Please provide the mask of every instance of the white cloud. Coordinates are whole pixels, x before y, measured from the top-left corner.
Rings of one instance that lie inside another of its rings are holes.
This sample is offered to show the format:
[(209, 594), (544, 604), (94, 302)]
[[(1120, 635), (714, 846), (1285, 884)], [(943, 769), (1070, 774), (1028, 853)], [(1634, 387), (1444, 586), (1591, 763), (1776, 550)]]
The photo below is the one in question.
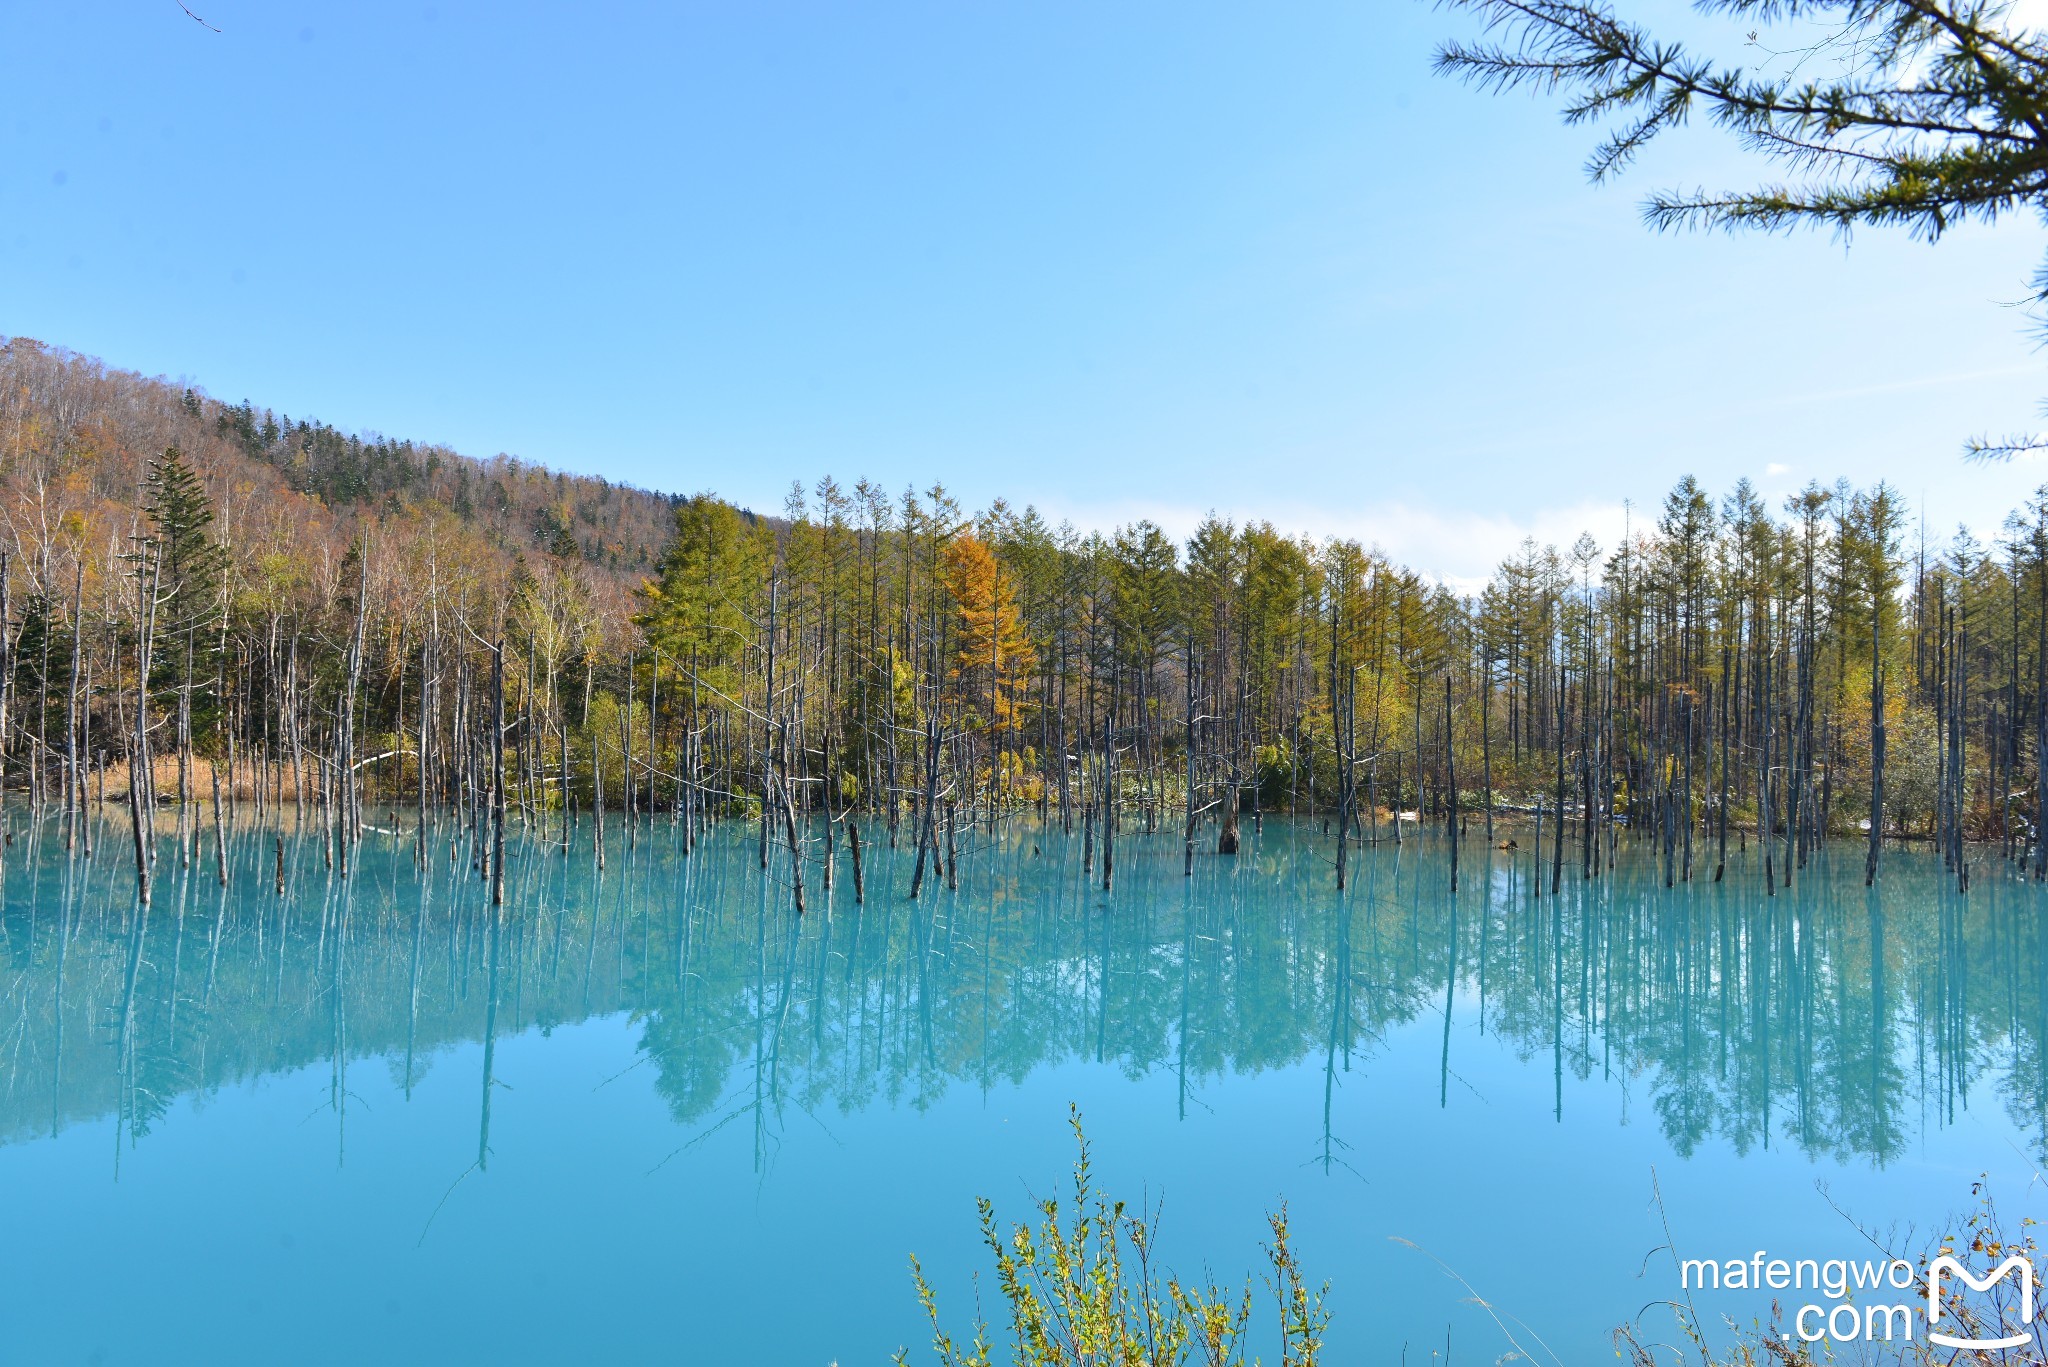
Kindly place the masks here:
[(1781, 477), (1791, 473), (1793, 467), (1780, 463), (1773, 462), (1766, 464), (1764, 473), (1768, 477)]

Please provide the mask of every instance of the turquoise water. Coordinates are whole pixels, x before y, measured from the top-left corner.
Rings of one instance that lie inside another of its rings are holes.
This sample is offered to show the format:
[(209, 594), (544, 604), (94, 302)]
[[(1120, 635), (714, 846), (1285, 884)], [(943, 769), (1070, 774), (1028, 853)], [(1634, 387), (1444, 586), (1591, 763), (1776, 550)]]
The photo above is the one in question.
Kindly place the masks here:
[[(722, 828), (686, 859), (664, 821), (592, 858), (514, 847), (503, 914), (446, 842), (418, 877), (410, 841), (373, 837), (345, 882), (288, 833), (289, 895), (275, 895), (271, 835), (238, 837), (230, 890), (165, 853), (155, 907), (137, 908), (114, 826), (93, 861), (67, 859), (50, 829), (8, 848), (0, 942), (0, 1363), (878, 1363), (925, 1338), (906, 1263), (917, 1252), (964, 1325), (971, 1309), (977, 1195), (1013, 1215), (1058, 1186), (1073, 1155), (1066, 1110), (1081, 1107), (1106, 1187), (1163, 1201), (1165, 1261), (1232, 1279), (1254, 1269), (1266, 1210), (1289, 1201), (1301, 1257), (1331, 1288), (1333, 1362), (1494, 1361), (1510, 1344), (1475, 1292), (1565, 1363), (1612, 1361), (1611, 1328), (1677, 1289), (1663, 1222), (1687, 1257), (1865, 1256), (1851, 1224), (1928, 1226), (1969, 1205), (1972, 1179), (1988, 1173), (2009, 1214), (2047, 1214), (2028, 1189), (2048, 1141), (2048, 925), (2041, 891), (1984, 867), (1963, 899), (1925, 855), (1894, 853), (1876, 898), (1846, 848), (1767, 900), (1744, 862), (1722, 883), (1664, 888), (1646, 851), (1607, 878), (1534, 897), (1529, 860), (1466, 845), (1463, 891), (1450, 896), (1442, 848), (1420, 838), (1357, 855), (1352, 889), (1336, 893), (1320, 828), (1269, 823), (1234, 861), (1205, 854), (1185, 879), (1176, 834), (1120, 838), (1112, 893), (1082, 871), (1079, 839), (1024, 826), (963, 848), (959, 887), (907, 901), (908, 851), (871, 850), (864, 909), (845, 875), (797, 918), (777, 868), (759, 872), (752, 829)], [(1701, 1308), (1748, 1319), (1767, 1302), (1725, 1292)]]

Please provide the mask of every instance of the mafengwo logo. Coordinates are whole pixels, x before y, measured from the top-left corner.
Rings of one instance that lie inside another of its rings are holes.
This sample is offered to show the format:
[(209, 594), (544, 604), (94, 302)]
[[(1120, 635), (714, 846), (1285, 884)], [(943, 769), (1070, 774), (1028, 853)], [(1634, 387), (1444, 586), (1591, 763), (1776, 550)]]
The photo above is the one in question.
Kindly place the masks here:
[(1993, 1295), (2010, 1274), (2018, 1279), (2017, 1323), (2022, 1330), (2030, 1329), (2035, 1316), (2036, 1270), (2027, 1258), (2014, 1254), (1981, 1280), (1956, 1258), (1945, 1254), (1932, 1260), (1927, 1273), (1927, 1311), (1930, 1343), (1960, 1349), (2002, 1349), (2024, 1346), (2032, 1340), (2032, 1333), (2018, 1331), (1995, 1338), (1973, 1338), (1952, 1335), (1936, 1328), (1944, 1319), (1943, 1289), (1945, 1276), (1950, 1279), (1949, 1286), (1958, 1280), (1971, 1290), (1982, 1294)]
[(1947, 1251), (1927, 1263), (1921, 1302), (1874, 1297), (1913, 1291), (1924, 1279), (1907, 1260), (1783, 1259), (1759, 1250), (1748, 1260), (1681, 1259), (1681, 1286), (1687, 1290), (1811, 1290), (1824, 1299), (1799, 1306), (1782, 1338), (1806, 1343), (1909, 1342), (1916, 1338), (1915, 1323), (1924, 1312), (1926, 1340), (1933, 1345), (1967, 1351), (1995, 1351), (2023, 1347), (2033, 1343), (2039, 1273), (2029, 1258), (2015, 1252), (1983, 1276)]

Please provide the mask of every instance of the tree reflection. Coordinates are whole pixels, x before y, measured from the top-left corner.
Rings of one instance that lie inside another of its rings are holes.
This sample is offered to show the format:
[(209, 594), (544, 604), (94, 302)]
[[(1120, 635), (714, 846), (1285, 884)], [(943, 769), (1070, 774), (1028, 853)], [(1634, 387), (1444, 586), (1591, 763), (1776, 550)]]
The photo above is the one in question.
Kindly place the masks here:
[[(409, 845), (369, 849), (359, 892), (332, 883), (309, 847), (282, 901), (264, 875), (273, 837), (249, 833), (234, 842), (231, 890), (160, 898), (154, 915), (98, 863), (30, 846), (7, 882), (0, 987), (0, 1141), (13, 1142), (111, 1116), (120, 1146), (141, 1142), (177, 1099), (286, 1069), (325, 1065), (338, 1147), (345, 1136), (351, 1063), (381, 1056), (406, 1097), (439, 1051), (482, 1044), (477, 1165), (487, 1167), (496, 1048), (508, 1034), (630, 1012), (662, 1103), (690, 1133), (743, 1124), (765, 1169), (790, 1114), (932, 1104), (955, 1083), (987, 1091), (1053, 1064), (1086, 1063), (1168, 1078), (1181, 1117), (1222, 1077), (1320, 1065), (1323, 1168), (1343, 1164), (1342, 1090), (1372, 1086), (1370, 1060), (1387, 1050), (1433, 1048), (1438, 1106), (1461, 1105), (1459, 1063), (1484, 1043), (1549, 1074), (1549, 1110), (1566, 1124), (1579, 1086), (1643, 1092), (1675, 1151), (1788, 1145), (1812, 1156), (1891, 1163), (1925, 1124), (1954, 1125), (1970, 1102), (1992, 1096), (2048, 1162), (2048, 925), (2037, 889), (1986, 875), (1959, 896), (1934, 863), (1902, 854), (1867, 893), (1854, 860), (1819, 853), (1791, 893), (1765, 899), (1738, 878), (1665, 887), (1648, 857), (1550, 895), (1525, 858), (1496, 854), (1452, 899), (1440, 852), (1427, 837), (1367, 850), (1348, 894), (1333, 891), (1316, 844), (1274, 821), (1234, 861), (1210, 860), (1182, 879), (1175, 840), (1127, 834), (1113, 894), (1090, 882), (1077, 843), (1050, 829), (1010, 833), (963, 853), (961, 889), (914, 901), (828, 889), (802, 918), (733, 832), (710, 830), (688, 860), (667, 826), (654, 826), (604, 873), (541, 851), (518, 853), (501, 910), (443, 856), (416, 880)], [(887, 846), (872, 851), (871, 890), (901, 885)]]

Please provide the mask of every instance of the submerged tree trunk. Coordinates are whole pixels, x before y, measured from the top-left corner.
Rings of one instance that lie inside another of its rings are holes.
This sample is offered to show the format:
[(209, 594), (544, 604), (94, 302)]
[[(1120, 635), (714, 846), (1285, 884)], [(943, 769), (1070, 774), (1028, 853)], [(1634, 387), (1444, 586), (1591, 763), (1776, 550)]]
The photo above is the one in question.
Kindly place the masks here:
[(1480, 693), (1481, 707), (1481, 738), (1486, 834), (1489, 849), (1494, 845), (1494, 796), (1490, 741), (1491, 737), (1489, 700), (1492, 689), (1491, 660), (1483, 661)]
[(1878, 874), (1885, 822), (1884, 771), (1887, 738), (1884, 711), (1884, 678), (1879, 638), (1879, 614), (1874, 610), (1872, 626), (1872, 672), (1870, 690), (1871, 784), (1868, 837), (1865, 870), (1867, 887), (1873, 885)]
[(1184, 669), (1185, 697), (1184, 741), (1185, 749), (1185, 779), (1184, 790), (1185, 824), (1183, 862), (1184, 877), (1191, 876), (1193, 870), (1197, 814), (1196, 799), (1195, 688), (1192, 638), (1186, 645)]
[(1444, 678), (1444, 696), (1445, 754), (1448, 800), (1449, 872), (1451, 892), (1456, 893), (1458, 889), (1460, 832), (1459, 827), (1459, 797), (1456, 773), (1455, 747), (1452, 726), (1452, 688), (1450, 676), (1447, 672)]
[[(80, 757), (79, 734), (81, 705), (80, 688), (83, 624), (83, 562), (80, 558), (75, 565), (72, 648), (67, 697), (64, 822), (65, 826), (64, 847), (68, 854), (73, 848), (82, 813), (84, 794), (79, 768)], [(4, 731), (0, 731), (0, 741), (4, 741)], [(4, 624), (0, 624), (0, 632), (4, 632)]]
[(153, 851), (153, 808), (146, 812), (143, 803), (149, 798), (147, 776), (151, 768), (149, 747), (147, 706), (159, 562), (153, 548), (146, 547), (137, 569), (138, 592), (137, 641), (138, 686), (134, 730), (131, 742), (129, 795), (134, 840), (139, 903), (146, 907), (150, 904)]
[(504, 898), (505, 751), (504, 647), (502, 638), (494, 643), (493, 652), (491, 765), (491, 831), (491, 898), (493, 906), (502, 906)]

